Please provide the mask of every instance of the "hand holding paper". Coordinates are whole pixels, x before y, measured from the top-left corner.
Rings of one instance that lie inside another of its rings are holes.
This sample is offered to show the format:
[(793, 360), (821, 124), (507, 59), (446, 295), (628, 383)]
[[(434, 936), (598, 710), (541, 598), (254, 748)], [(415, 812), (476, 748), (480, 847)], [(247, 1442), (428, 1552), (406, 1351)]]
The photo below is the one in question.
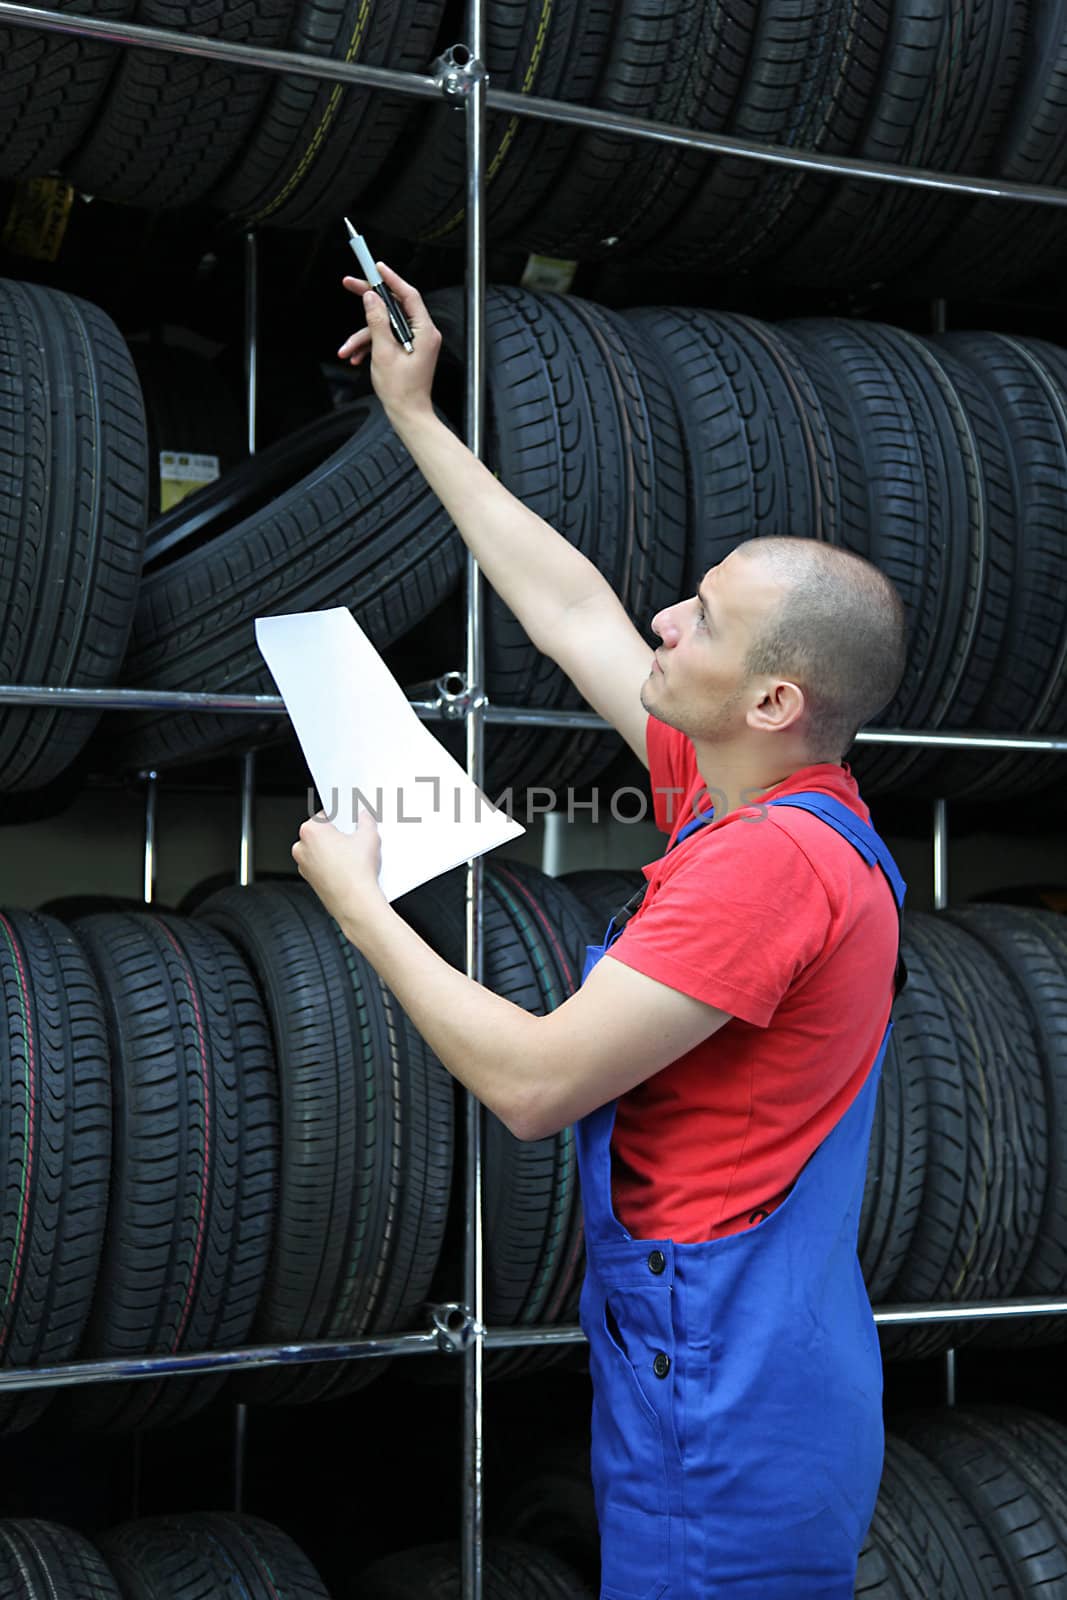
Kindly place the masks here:
[[(377, 815), (381, 844), (380, 888), (388, 901), (525, 830), (494, 807), (412, 711), (400, 686), (346, 607), (255, 620), (257, 642), (284, 700), (325, 810), (325, 819), (303, 824), (301, 842), (308, 829), (353, 834), (359, 799)], [(322, 879), (354, 874), (352, 881), (369, 871), (370, 829), (359, 843), (315, 838), (308, 846)], [(313, 886), (336, 917), (334, 907), (317, 882)]]

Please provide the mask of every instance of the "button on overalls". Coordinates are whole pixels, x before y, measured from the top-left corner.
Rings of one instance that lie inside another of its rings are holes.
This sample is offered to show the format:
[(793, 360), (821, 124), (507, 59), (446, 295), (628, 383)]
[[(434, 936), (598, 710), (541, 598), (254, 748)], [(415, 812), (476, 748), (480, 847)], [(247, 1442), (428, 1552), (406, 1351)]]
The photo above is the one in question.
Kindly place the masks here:
[[(871, 1072), (853, 1103), (806, 1163), (785, 1200), (761, 1222), (740, 1233), (697, 1244), (633, 1239), (613, 1214), (610, 1148), (616, 1102), (606, 1104), (577, 1124), (577, 1143), (586, 1233), (587, 1271), (580, 1307), (593, 1376), (592, 1465), (602, 1548), (602, 1600), (853, 1600), (857, 1558), (877, 1497), (883, 1457), (882, 1372), (878, 1340), (856, 1250), (871, 1123), (890, 1022)], [(770, 801), (815, 813), (883, 871), (901, 908), (906, 887), (882, 839), (842, 803), (817, 792)], [(611, 924), (604, 945), (589, 947), (584, 978), (615, 937)], [(705, 813), (682, 833), (712, 819)]]

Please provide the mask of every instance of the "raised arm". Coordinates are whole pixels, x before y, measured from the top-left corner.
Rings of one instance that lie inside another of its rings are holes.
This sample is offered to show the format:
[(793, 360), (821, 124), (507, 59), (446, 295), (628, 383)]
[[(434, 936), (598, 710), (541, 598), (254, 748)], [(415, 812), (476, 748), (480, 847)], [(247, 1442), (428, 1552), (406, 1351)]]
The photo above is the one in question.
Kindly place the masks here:
[(538, 649), (555, 660), (594, 709), (615, 727), (645, 765), (647, 714), (640, 703), (640, 689), (651, 668), (652, 652), (629, 619), (618, 598), (594, 565), (546, 522), (521, 503), (436, 416), (431, 403), (431, 385), (441, 339), (417, 291), (381, 262), (381, 274), (403, 307), (414, 332), (414, 353), (406, 353), (392, 336), (384, 306), (361, 278), (345, 277), (344, 287), (363, 297), (367, 326), (347, 338), (338, 353), (356, 366), (371, 355), (371, 380), (392, 424), (448, 513), (494, 589), (516, 616)]

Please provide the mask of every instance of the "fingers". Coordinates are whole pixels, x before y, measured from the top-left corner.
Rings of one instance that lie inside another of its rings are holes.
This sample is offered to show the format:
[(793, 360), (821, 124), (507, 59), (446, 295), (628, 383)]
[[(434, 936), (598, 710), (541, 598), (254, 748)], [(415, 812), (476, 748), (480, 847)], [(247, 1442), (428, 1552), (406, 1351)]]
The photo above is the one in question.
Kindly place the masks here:
[(362, 296), (370, 287), (369, 283), (364, 279), (346, 274), (342, 279), (343, 287), (350, 292)]
[(431, 322), (419, 291), (408, 283), (393, 269), (383, 262), (378, 262), (377, 265), (384, 281), (393, 292), (405, 312), (412, 327), (426, 326)]
[(372, 330), (368, 327), (356, 331), (346, 339), (337, 352), (339, 359), (348, 360), (354, 365), (359, 365), (370, 351), (372, 342)]

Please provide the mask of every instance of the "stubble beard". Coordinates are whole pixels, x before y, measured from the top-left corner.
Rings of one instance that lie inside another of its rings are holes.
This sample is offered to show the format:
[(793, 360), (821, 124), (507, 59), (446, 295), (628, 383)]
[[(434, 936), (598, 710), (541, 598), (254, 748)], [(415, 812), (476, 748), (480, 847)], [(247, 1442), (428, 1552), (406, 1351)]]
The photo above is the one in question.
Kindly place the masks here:
[(674, 714), (659, 707), (652, 691), (653, 680), (651, 676), (642, 684), (640, 697), (642, 706), (649, 714), (665, 725), (702, 744), (727, 742), (736, 731), (733, 726), (735, 715), (743, 696), (744, 685), (740, 685), (715, 707), (700, 708), (688, 716), (684, 708)]

